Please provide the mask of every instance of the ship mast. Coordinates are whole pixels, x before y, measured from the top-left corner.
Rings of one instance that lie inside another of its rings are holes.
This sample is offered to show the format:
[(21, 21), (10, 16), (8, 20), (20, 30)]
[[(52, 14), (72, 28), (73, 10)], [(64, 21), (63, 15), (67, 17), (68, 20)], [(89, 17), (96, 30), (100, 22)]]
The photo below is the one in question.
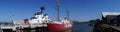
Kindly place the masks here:
[(69, 19), (69, 10), (68, 8), (66, 12), (67, 16), (68, 21)]
[(56, 4), (57, 8), (57, 18), (58, 22), (60, 20), (59, 16), (60, 18), (59, 14), (60, 2), (61, 1), (57, 0)]
[(10, 19), (14, 25), (14, 21), (12, 16), (10, 16)]

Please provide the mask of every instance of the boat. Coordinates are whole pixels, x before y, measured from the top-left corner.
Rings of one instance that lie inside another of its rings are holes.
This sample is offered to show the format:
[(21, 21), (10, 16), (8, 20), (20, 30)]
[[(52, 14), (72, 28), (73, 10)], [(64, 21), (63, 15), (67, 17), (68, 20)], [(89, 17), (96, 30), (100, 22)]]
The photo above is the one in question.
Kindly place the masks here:
[[(47, 23), (48, 29), (50, 31), (62, 31), (67, 30), (72, 28), (73, 24), (68, 18), (70, 18), (68, 16), (70, 15), (67, 15), (67, 19), (66, 16), (64, 19), (60, 20), (59, 17), (59, 9), (60, 5), (59, 0), (57, 0), (57, 11), (58, 9), (57, 13), (58, 19), (57, 21), (49, 21), (51, 22)], [(68, 14), (70, 13), (66, 13)], [(67, 11), (68, 11), (68, 10), (67, 9)]]
[[(21, 26), (24, 27), (27, 25), (31, 27), (32, 28), (34, 28), (34, 26), (37, 27), (45, 27), (43, 26), (47, 27), (47, 23), (46, 25), (47, 22), (46, 22), (48, 18), (48, 15), (47, 14), (43, 14), (43, 10), (45, 9), (43, 5), (41, 8), (41, 11), (36, 12), (33, 17), (32, 17), (29, 19), (25, 19), (21, 21), (13, 21), (15, 25), (23, 25)], [(23, 26), (24, 24), (25, 26)], [(21, 23), (22, 23), (23, 24), (21, 24)]]
[(65, 22), (66, 21), (62, 22), (63, 21), (59, 22), (55, 21), (57, 22), (51, 22), (47, 23), (49, 31), (62, 31), (67, 30), (72, 28), (73, 23), (68, 21), (67, 23), (67, 21)]
[[(6, 32), (6, 31), (10, 32), (14, 31), (15, 32), (23, 32), (21, 31), (26, 32), (31, 32), (29, 31), (36, 32), (43, 32), (47, 31), (47, 24), (50, 20), (51, 21), (48, 16), (48, 15), (43, 13), (43, 12), (45, 9), (44, 5), (41, 7), (40, 8), (41, 10), (35, 13), (34, 16), (33, 16), (29, 19), (18, 20), (14, 20), (11, 16), (12, 24), (13, 25), (8, 25), (10, 24), (0, 26), (0, 29), (4, 31), (2, 32)], [(33, 31), (33, 29), (35, 30), (37, 31)]]
[[(35, 31), (33, 32), (43, 32), (47, 31), (47, 22), (51, 19), (49, 19), (47, 14), (43, 14), (43, 10), (45, 10), (44, 6), (42, 6), (41, 9), (41, 11), (35, 13), (33, 17), (32, 17), (28, 20), (29, 19), (24, 19), (23, 24), (24, 22), (24, 26), (22, 26), (23, 28), (27, 29), (27, 32), (30, 32), (32, 30), (30, 29), (35, 29)], [(27, 28), (25, 26), (28, 25)]]
[(0, 28), (3, 32), (7, 32), (5, 31), (10, 32), (32, 32), (30, 31), (35, 32), (43, 32), (47, 31), (47, 22), (51, 20), (49, 19), (47, 14), (43, 14), (43, 10), (45, 10), (44, 6), (42, 6), (41, 9), (41, 11), (36, 12), (33, 17), (29, 18), (31, 19), (18, 20), (13, 20), (12, 16), (11, 19), (13, 23), (12, 24), (14, 25), (8, 25), (10, 24), (4, 25), (3, 24)]

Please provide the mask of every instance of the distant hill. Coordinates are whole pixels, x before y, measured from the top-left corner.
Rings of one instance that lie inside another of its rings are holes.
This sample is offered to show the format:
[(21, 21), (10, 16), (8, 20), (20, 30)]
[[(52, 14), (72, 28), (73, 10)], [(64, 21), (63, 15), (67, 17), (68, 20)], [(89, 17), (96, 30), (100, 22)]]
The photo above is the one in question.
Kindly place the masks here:
[(75, 22), (89, 22), (87, 21), (72, 21)]
[(90, 22), (84, 21), (81, 22), (77, 21), (73, 21), (73, 23), (79, 23), (77, 24), (84, 23), (88, 23)]

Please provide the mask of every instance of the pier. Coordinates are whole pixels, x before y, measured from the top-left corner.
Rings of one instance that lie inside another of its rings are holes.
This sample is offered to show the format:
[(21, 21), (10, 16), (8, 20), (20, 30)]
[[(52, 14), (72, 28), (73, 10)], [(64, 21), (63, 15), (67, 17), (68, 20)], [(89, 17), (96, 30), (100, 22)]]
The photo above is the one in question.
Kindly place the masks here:
[(36, 24), (28, 25), (9, 25), (1, 24), (0, 27), (3, 32), (8, 31), (12, 31), (13, 32), (13, 31), (17, 32), (18, 31), (26, 31), (27, 32), (28, 30), (36, 32), (34, 31), (40, 31), (38, 32), (43, 31), (47, 31), (47, 25), (45, 24), (38, 24), (34, 25)]
[(113, 26), (107, 25), (113, 29), (120, 31), (120, 26)]
[(97, 21), (98, 20), (95, 20), (94, 29), (93, 28), (94, 32), (120, 32), (120, 24), (119, 26), (120, 22), (119, 23), (120, 19), (120, 12), (102, 12), (102, 16), (101, 20)]

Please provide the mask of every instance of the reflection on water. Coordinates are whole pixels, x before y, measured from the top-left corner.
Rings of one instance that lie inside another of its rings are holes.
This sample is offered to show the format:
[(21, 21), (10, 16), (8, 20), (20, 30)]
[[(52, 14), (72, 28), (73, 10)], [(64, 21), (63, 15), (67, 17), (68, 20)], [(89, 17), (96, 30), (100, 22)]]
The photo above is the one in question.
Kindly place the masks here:
[(93, 32), (93, 27), (89, 25), (87, 24), (89, 23), (82, 23), (74, 22), (72, 31), (75, 32)]
[(63, 31), (46, 31), (36, 30), (32, 29), (34, 30), (18, 30), (15, 32), (72, 32), (72, 29), (67, 30)]
[(51, 32), (72, 32), (72, 29), (68, 29), (70, 30), (60, 31), (48, 31)]
[(60, 31), (48, 31), (47, 28), (42, 28), (44, 29), (39, 28), (35, 28), (31, 29), (27, 28), (22, 29), (16, 30), (16, 32), (72, 32), (72, 29), (68, 29), (63, 31), (64, 30)]

